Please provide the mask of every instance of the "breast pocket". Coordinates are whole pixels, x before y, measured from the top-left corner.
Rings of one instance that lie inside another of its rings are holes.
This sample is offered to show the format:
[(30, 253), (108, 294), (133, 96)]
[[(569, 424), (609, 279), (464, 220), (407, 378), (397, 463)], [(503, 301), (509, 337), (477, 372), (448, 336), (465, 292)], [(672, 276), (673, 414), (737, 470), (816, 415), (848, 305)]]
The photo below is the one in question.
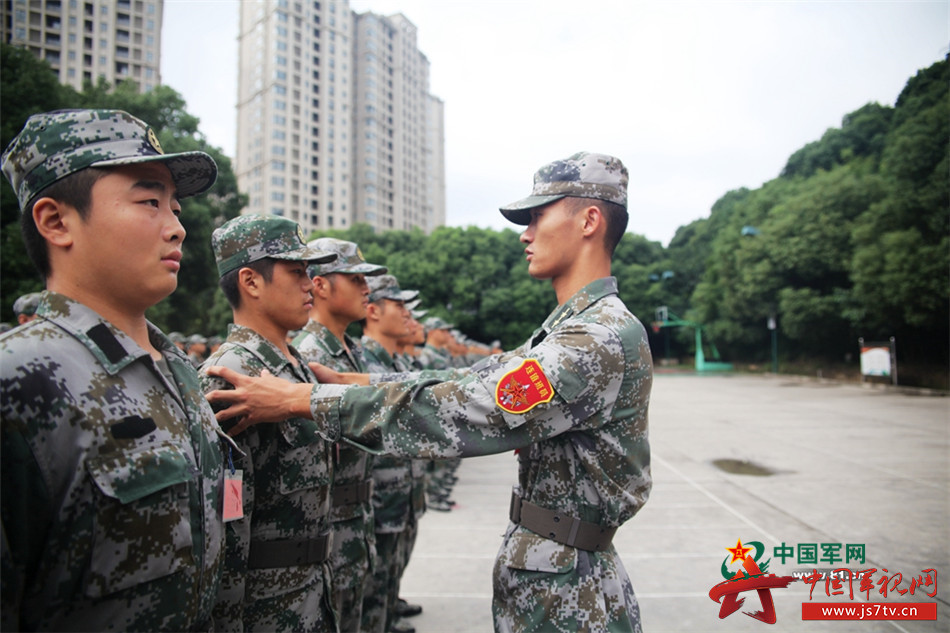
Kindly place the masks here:
[(315, 432), (310, 432), (310, 427), (315, 425), (310, 421), (294, 421), (300, 424), (279, 423), (280, 432), (284, 442), (281, 446), (279, 455), (280, 473), (279, 492), (284, 495), (313, 488), (328, 487), (331, 481), (331, 473), (329, 444)]
[(136, 452), (103, 456), (86, 460), (86, 469), (101, 494), (97, 500), (92, 557), (86, 588), (86, 596), (97, 598), (174, 573), (186, 564), (193, 565), (188, 483), (196, 476), (194, 468), (184, 453), (176, 447), (161, 447)]

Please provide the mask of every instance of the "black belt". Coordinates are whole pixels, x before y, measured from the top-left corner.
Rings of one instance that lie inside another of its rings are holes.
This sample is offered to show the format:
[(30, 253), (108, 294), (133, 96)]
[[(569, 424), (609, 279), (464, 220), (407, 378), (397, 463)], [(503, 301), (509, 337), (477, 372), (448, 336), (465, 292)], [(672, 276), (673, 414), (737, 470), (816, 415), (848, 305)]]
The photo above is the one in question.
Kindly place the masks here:
[(253, 569), (270, 568), (278, 568), (318, 563), (322, 563), (328, 560), (332, 535), (328, 533), (313, 539), (294, 539), (274, 541), (251, 541), (248, 559), (248, 566)]
[(372, 498), (372, 480), (366, 480), (361, 482), (352, 484), (346, 484), (333, 487), (331, 492), (332, 506), (337, 507), (366, 502)]
[(559, 512), (546, 509), (524, 500), (513, 491), (511, 501), (510, 520), (533, 532), (562, 544), (589, 551), (602, 551), (608, 548), (617, 529), (616, 527), (608, 528)]

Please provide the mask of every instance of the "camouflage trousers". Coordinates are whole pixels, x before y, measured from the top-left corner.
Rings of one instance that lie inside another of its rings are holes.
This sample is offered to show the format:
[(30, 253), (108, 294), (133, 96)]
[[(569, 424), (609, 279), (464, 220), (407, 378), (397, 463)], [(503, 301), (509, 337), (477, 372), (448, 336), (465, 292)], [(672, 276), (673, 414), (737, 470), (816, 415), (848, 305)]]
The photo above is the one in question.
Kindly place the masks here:
[[(249, 570), (247, 577), (247, 594), (255, 598), (245, 602), (243, 612), (243, 631), (304, 631), (334, 633), (338, 630), (335, 616), (332, 610), (328, 588), (325, 581), (330, 571), (321, 569), (322, 566), (305, 565), (307, 566)], [(296, 585), (296, 589), (281, 590), (289, 585)]]
[(590, 633), (606, 631), (621, 633), (641, 633), (639, 608), (632, 586), (616, 552), (612, 546), (606, 552), (590, 552), (563, 545), (511, 524), (496, 560), (493, 573), (493, 615), (495, 631), (501, 633), (555, 632), (560, 633)]
[(387, 633), (387, 614), (390, 610), (389, 597), (391, 593), (390, 585), (395, 576), (395, 572), (398, 568), (398, 540), (400, 532), (393, 533), (376, 533), (376, 554), (373, 565), (373, 572), (367, 585), (363, 600), (362, 629), (363, 633)]
[(361, 626), (364, 594), (370, 583), (372, 567), (371, 563), (375, 555), (375, 537), (371, 516), (368, 522), (361, 516), (354, 519), (332, 523), (333, 541), (330, 561), (333, 575), (332, 603), (339, 619), (341, 633), (359, 633)]

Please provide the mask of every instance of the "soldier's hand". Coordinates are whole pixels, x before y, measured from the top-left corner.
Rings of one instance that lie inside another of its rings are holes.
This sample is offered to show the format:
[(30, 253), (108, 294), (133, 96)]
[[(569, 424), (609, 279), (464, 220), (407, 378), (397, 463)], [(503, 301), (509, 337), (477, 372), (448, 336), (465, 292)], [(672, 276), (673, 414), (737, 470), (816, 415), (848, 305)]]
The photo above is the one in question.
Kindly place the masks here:
[(340, 384), (365, 385), (369, 385), (369, 378), (368, 374), (355, 373), (351, 372), (339, 372), (331, 369), (319, 363), (313, 362), (309, 362), (309, 366), (316, 376), (319, 382), (323, 384)]
[(279, 422), (294, 417), (311, 417), (310, 408), (310, 393), (313, 385), (305, 383), (294, 383), (274, 376), (265, 369), (259, 377), (246, 376), (226, 367), (212, 366), (207, 369), (208, 375), (220, 378), (233, 385), (234, 389), (210, 391), (205, 397), (214, 408), (216, 404), (223, 407), (214, 414), (219, 422), (233, 418), (240, 418), (238, 423), (228, 431), (228, 435), (235, 436), (254, 424)]

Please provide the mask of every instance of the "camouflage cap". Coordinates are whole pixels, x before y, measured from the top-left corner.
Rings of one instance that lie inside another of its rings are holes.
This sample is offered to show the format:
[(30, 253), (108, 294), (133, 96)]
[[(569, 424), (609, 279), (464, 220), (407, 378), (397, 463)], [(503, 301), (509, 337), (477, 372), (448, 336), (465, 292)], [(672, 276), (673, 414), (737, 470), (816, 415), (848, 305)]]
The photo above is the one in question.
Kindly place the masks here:
[(31, 316), (35, 314), (41, 300), (42, 294), (38, 292), (21, 295), (13, 304), (13, 310), (17, 316), (22, 315)]
[(336, 253), (327, 253), (311, 247), (304, 242), (302, 229), (296, 222), (279, 216), (254, 214), (248, 214), (231, 219), (212, 233), (212, 245), (220, 277), (247, 264), (266, 258), (319, 263), (331, 262), (337, 258)]
[(386, 274), (372, 277), (367, 281), (370, 291), (369, 300), (372, 302), (382, 299), (388, 299), (407, 302), (414, 299), (419, 295), (418, 291), (412, 290), (401, 290), (395, 276)]
[(199, 344), (207, 344), (207, 339), (203, 336), (199, 334), (194, 334), (186, 338), (186, 342), (188, 345)]
[(182, 333), (177, 331), (173, 331), (167, 335), (170, 341), (174, 343), (185, 343), (185, 337)]
[(431, 316), (425, 320), (424, 324), (425, 328), (429, 330), (438, 329), (450, 330), (455, 326), (449, 323), (437, 316)]
[(427, 310), (416, 310), (410, 308), (410, 312), (412, 316), (412, 318), (418, 321), (424, 317), (428, 312)]
[(530, 196), (500, 208), (501, 213), (509, 220), (517, 224), (526, 225), (530, 223), (530, 210), (556, 201), (566, 197), (577, 197), (598, 199), (618, 204), (626, 208), (628, 173), (620, 160), (614, 157), (602, 154), (579, 152), (566, 159), (557, 160), (542, 167), (535, 173), (533, 189)]
[(310, 241), (307, 245), (321, 251), (336, 254), (337, 259), (328, 263), (310, 266), (308, 270), (311, 277), (326, 275), (332, 273), (363, 274), (367, 276), (381, 275), (387, 273), (387, 268), (383, 266), (372, 264), (366, 262), (361, 251), (356, 243), (338, 239), (326, 237)]
[(201, 193), (209, 189), (216, 180), (217, 167), (210, 155), (200, 151), (164, 154), (155, 132), (144, 122), (126, 112), (115, 110), (60, 110), (31, 116), (19, 134), (4, 151), (0, 165), (15, 191), (22, 211), (39, 192), (58, 180), (88, 167), (107, 167), (160, 161), (167, 166), (177, 189), (177, 197), (183, 198)]

